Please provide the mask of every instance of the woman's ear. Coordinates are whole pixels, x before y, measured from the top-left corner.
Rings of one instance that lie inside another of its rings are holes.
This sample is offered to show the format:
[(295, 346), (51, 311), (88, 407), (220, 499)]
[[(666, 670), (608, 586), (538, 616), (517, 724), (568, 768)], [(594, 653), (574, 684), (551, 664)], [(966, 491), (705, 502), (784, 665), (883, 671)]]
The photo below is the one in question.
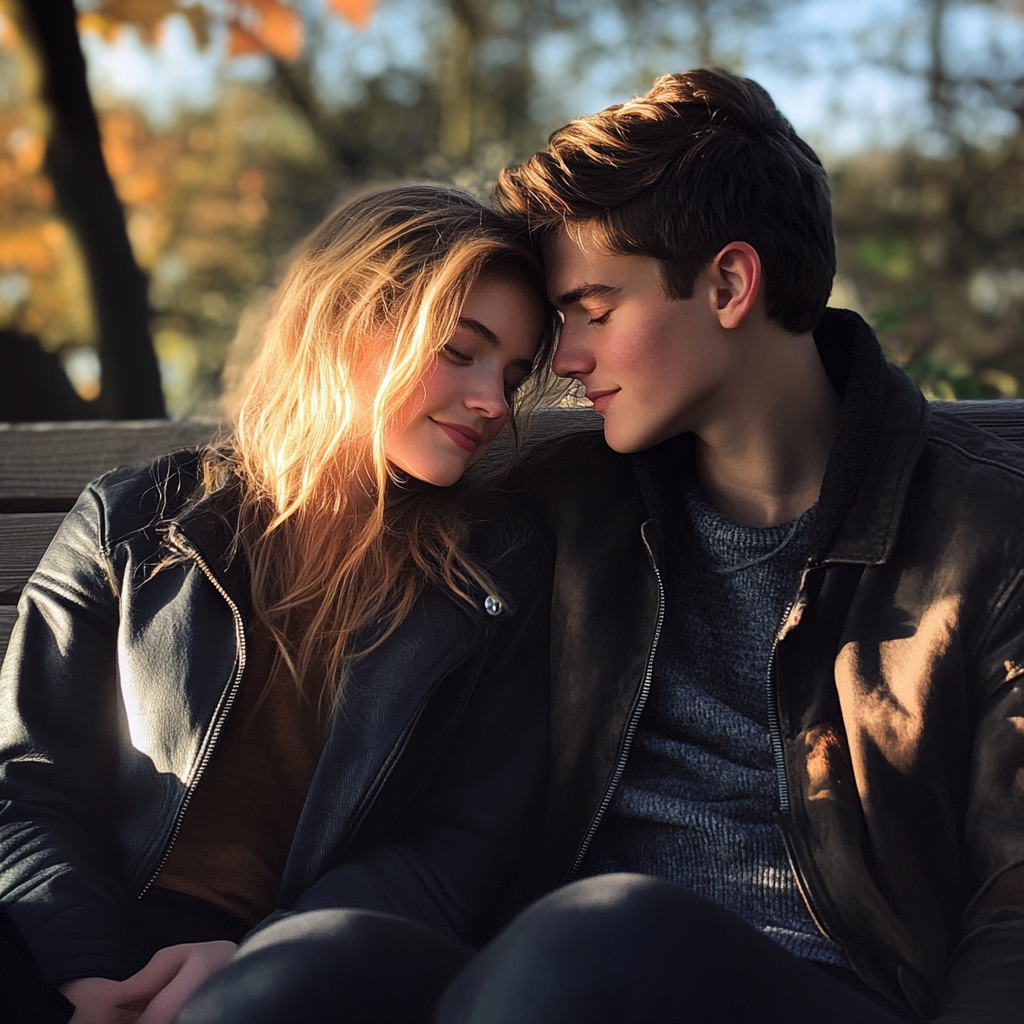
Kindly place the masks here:
[(762, 269), (760, 259), (755, 249), (746, 242), (733, 242), (725, 246), (712, 261), (710, 268), (715, 288), (715, 312), (721, 326), (727, 329), (733, 329), (740, 326), (756, 303), (761, 291)]

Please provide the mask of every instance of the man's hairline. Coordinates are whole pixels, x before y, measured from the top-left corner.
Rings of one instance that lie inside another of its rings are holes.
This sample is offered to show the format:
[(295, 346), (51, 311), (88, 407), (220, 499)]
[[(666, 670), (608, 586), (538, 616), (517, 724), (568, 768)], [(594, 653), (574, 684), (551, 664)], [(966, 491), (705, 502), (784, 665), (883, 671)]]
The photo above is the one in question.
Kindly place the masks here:
[[(606, 255), (628, 257), (641, 257), (653, 260), (658, 266), (658, 277), (664, 297), (670, 300), (683, 301), (694, 298), (696, 279), (713, 263), (717, 253), (708, 259), (696, 272), (688, 295), (675, 294), (667, 278), (674, 266), (661, 257), (650, 253), (624, 252), (610, 244), (608, 229), (599, 216), (583, 217), (570, 217), (566, 215), (559, 221), (551, 221), (536, 233), (541, 250), (561, 230), (578, 245), (582, 252), (587, 252), (579, 233), (588, 226), (599, 249)], [(726, 244), (727, 246), (740, 241), (749, 246), (760, 256), (758, 248), (746, 240), (737, 238)]]

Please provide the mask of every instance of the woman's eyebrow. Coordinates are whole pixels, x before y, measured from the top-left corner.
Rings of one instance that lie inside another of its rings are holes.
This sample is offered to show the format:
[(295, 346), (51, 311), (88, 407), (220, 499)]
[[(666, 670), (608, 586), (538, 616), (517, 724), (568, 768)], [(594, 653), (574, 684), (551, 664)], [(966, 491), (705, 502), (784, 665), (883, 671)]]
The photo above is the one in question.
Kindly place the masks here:
[(612, 294), (622, 290), (618, 287), (604, 284), (594, 283), (581, 285), (559, 296), (553, 303), (558, 307), (569, 306), (583, 299)]
[(474, 319), (466, 317), (460, 317), (458, 323), (462, 326), (472, 331), (494, 346), (499, 347), (501, 343), (499, 337), (492, 331), (482, 323)]

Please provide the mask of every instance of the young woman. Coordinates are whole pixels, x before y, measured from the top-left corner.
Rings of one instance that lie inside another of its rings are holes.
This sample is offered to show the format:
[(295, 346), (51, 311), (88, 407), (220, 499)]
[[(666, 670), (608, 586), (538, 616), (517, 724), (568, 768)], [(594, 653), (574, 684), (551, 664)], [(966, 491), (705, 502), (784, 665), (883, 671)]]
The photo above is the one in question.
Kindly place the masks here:
[(25, 998), (25, 1020), (69, 1019), (78, 1024), (159, 1024), (173, 1020), (192, 991), (233, 956), (237, 940), (262, 922), (271, 938), (259, 975), (265, 1001), (294, 983), (296, 942), (332, 931), (331, 907), (401, 915), (456, 941), (484, 924), (517, 857), (541, 783), (546, 745), (547, 557), (515, 501), (458, 482), (505, 426), (514, 397), (548, 356), (555, 328), (539, 265), (500, 217), (457, 189), (412, 185), (364, 196), (336, 212), (310, 237), (281, 284), (236, 429), (226, 443), (109, 474), (85, 490), (26, 588), (0, 681), (0, 894), (9, 916), (7, 959), (23, 957), (25, 990), (38, 966), (41, 984)]

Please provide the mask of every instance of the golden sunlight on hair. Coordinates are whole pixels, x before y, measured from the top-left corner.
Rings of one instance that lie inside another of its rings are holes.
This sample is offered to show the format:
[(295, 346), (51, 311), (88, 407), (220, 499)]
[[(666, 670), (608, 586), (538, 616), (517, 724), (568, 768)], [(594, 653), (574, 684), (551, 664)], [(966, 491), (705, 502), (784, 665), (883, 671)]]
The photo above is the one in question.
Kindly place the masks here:
[[(267, 626), (279, 649), (275, 672), (284, 667), (310, 695), (334, 694), (332, 685), (360, 630), (374, 625), (373, 640), (359, 646), (365, 651), (380, 643), (407, 614), (423, 586), (433, 580), (466, 597), (470, 582), (486, 587), (488, 582), (462, 551), (467, 528), (457, 509), (458, 495), (412, 481), (396, 486), (384, 449), (388, 428), (455, 331), (463, 304), (484, 268), (499, 267), (523, 278), (543, 296), (543, 275), (536, 257), (516, 240), (507, 221), (460, 190), (423, 184), (365, 195), (337, 211), (305, 242), (277, 290), (231, 441), (207, 453), (207, 492), (217, 489), (233, 474), (242, 488), (239, 544), (249, 560), (255, 616)], [(537, 361), (545, 361), (554, 335), (554, 315), (548, 315)]]

